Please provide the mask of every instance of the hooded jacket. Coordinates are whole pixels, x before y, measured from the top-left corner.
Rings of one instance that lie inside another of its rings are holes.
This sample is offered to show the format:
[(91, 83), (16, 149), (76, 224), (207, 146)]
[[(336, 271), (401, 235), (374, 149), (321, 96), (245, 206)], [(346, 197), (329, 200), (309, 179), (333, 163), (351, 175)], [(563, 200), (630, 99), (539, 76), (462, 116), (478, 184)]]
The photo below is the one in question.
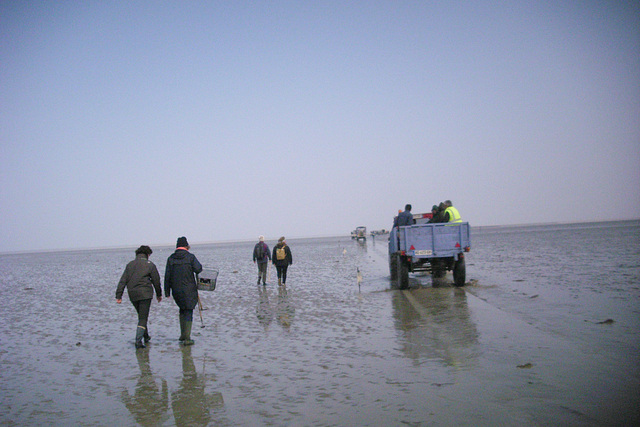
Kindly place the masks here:
[(148, 299), (152, 299), (154, 294), (154, 288), (157, 296), (161, 297), (162, 295), (160, 276), (154, 263), (149, 260), (144, 254), (136, 255), (136, 259), (128, 263), (117, 287), (116, 294), (116, 299), (121, 299), (125, 288), (127, 288), (130, 301), (136, 301)]
[(177, 249), (174, 253), (168, 257), (166, 267), (164, 280), (165, 282), (165, 295), (168, 297), (172, 295), (179, 308), (193, 310), (196, 306), (198, 302), (198, 292), (194, 274), (199, 274), (203, 269), (201, 264), (193, 254), (184, 249)]

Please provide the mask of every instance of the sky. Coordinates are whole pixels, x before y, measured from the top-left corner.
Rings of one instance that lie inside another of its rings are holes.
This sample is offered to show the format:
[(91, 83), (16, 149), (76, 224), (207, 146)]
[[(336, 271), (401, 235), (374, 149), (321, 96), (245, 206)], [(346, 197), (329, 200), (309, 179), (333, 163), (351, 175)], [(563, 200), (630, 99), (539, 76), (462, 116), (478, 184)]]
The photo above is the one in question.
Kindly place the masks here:
[(0, 252), (8, 252), (174, 244), (177, 237), (185, 235), (191, 243), (247, 240), (347, 235), (357, 226), (388, 230), (398, 209), (411, 202), (414, 213), (430, 211), (431, 206), (449, 198), (471, 226), (640, 219), (640, 3), (636, 1), (156, 1), (0, 1)]

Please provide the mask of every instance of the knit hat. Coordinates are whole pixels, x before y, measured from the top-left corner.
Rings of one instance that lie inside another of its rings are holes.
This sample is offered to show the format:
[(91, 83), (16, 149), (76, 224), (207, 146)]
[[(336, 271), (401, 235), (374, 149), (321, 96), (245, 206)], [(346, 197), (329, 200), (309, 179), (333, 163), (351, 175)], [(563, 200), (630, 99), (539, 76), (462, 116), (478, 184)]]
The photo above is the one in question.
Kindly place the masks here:
[(189, 245), (186, 237), (182, 236), (183, 237), (179, 237), (177, 240), (176, 248), (181, 247), (188, 247)]
[(147, 256), (147, 257), (153, 253), (152, 249), (149, 246), (143, 245), (139, 247), (135, 252), (136, 255), (143, 254)]
[(278, 242), (282, 242), (285, 241), (285, 237), (283, 236), (279, 238), (278, 241)]

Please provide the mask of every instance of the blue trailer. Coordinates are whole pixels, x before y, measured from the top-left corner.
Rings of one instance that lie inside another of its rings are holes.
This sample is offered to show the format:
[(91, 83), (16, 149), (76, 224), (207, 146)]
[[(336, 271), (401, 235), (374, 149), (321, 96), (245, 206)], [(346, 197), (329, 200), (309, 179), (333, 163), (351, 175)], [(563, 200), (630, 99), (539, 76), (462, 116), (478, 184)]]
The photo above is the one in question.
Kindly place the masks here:
[(442, 278), (448, 270), (453, 272), (454, 286), (464, 286), (466, 278), (466, 270), (464, 253), (470, 251), (471, 244), (469, 222), (459, 223), (425, 223), (406, 226), (395, 227), (391, 230), (389, 240), (389, 265), (392, 280), (397, 281), (400, 289), (406, 289), (408, 285), (408, 272), (427, 271), (435, 278)]

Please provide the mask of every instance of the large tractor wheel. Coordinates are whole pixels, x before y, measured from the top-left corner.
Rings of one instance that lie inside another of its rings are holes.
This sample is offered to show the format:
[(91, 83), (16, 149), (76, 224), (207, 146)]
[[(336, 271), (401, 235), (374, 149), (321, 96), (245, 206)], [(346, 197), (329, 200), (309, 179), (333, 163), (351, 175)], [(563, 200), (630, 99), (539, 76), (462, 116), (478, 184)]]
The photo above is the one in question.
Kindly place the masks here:
[(394, 255), (389, 255), (389, 261), (390, 277), (392, 281), (396, 281), (398, 278), (398, 270), (397, 257)]
[(457, 287), (461, 287), (465, 285), (466, 275), (466, 271), (465, 260), (463, 256), (460, 256), (458, 260), (455, 263), (453, 269), (453, 273), (454, 285)]
[(409, 285), (408, 268), (407, 262), (399, 255), (397, 257), (398, 279), (398, 285), (400, 289), (407, 289)]

